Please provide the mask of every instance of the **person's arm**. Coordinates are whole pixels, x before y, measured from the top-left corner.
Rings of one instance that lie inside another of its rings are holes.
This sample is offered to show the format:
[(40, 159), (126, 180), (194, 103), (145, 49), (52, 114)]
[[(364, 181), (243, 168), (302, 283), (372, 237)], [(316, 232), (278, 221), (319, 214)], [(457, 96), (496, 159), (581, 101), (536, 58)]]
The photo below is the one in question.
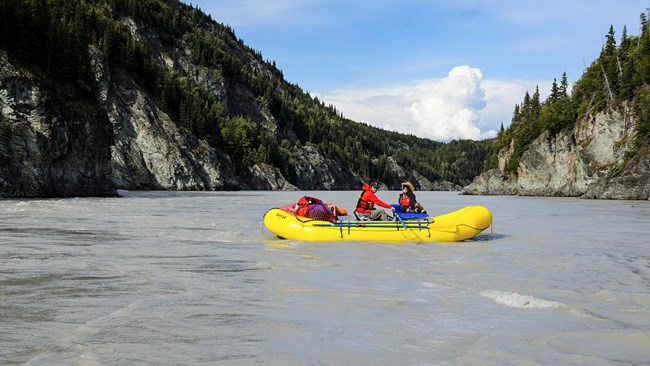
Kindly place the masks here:
[(372, 194), (370, 197), (371, 201), (377, 205), (378, 205), (385, 208), (391, 208), (393, 207), (378, 198), (376, 195)]

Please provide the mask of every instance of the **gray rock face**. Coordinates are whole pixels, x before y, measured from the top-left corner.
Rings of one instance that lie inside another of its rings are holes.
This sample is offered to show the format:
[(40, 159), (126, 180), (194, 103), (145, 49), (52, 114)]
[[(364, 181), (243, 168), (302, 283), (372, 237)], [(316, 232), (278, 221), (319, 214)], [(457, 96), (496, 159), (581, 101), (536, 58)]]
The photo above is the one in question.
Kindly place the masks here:
[(44, 89), (40, 79), (23, 69), (12, 64), (4, 51), (0, 50), (0, 197), (96, 196), (116, 196), (117, 192), (110, 176), (111, 146), (113, 139), (111, 124), (102, 110), (72, 88), (64, 85)]
[[(10, 63), (5, 53), (1, 53), (0, 122), (0, 158), (3, 164), (0, 170), (0, 196), (7, 197), (77, 196), (116, 195), (117, 189), (132, 190), (339, 190), (359, 189), (364, 181), (339, 162), (326, 156), (313, 146), (294, 147), (291, 153), (295, 176), (285, 177), (278, 168), (267, 164), (257, 164), (250, 168), (236, 170), (228, 155), (203, 140), (182, 131), (126, 72), (118, 67), (111, 69), (100, 51), (91, 47), (90, 55), (98, 88), (96, 99), (86, 100), (76, 97), (72, 91), (62, 88), (55, 97), (40, 87), (38, 78)], [(246, 104), (242, 100), (253, 99), (248, 91), (236, 86), (230, 91), (226, 90), (226, 83), (215, 73), (193, 65), (182, 58), (178, 62), (200, 82), (207, 84), (214, 95), (226, 102), (229, 95), (240, 97), (234, 106), (272, 133), (279, 126), (269, 112), (249, 100)], [(406, 171), (389, 157), (388, 175), (411, 181), (422, 190), (460, 190), (459, 186), (446, 182), (432, 182), (415, 171)]]
[(626, 156), (633, 142), (634, 121), (616, 112), (598, 114), (577, 124), (573, 131), (552, 136), (548, 132), (538, 137), (522, 155), (516, 176), (510, 176), (503, 173), (503, 168), (512, 151), (512, 147), (499, 152), (499, 168), (486, 172), (475, 178), (471, 184), (463, 189), (462, 194), (528, 195), (535, 196), (561, 196), (616, 199), (649, 199), (650, 182), (648, 170), (649, 153), (645, 152), (626, 162)]
[(296, 158), (296, 166), (297, 182), (300, 187), (309, 187), (309, 189), (318, 190), (355, 189), (362, 185), (362, 181), (358, 178), (354, 176), (338, 162), (328, 158), (321, 154), (315, 147), (309, 146), (294, 149), (294, 155)]
[(106, 93), (105, 106), (115, 137), (115, 145), (111, 147), (113, 174), (113, 180), (120, 189), (197, 190), (221, 190), (230, 188), (231, 183), (223, 177), (222, 166), (216, 154), (206, 141), (193, 139), (186, 134), (181, 133), (175, 123), (152, 102), (145, 93), (123, 74), (117, 72)]
[(250, 170), (250, 185), (244, 185), (242, 189), (278, 190), (282, 190), (291, 191), (298, 190), (298, 188), (286, 180), (277, 167), (267, 164), (255, 164)]
[(514, 177), (506, 175), (499, 169), (492, 169), (476, 177), (472, 183), (462, 189), (461, 194), (476, 195), (516, 195), (518, 192), (516, 180)]
[(589, 187), (583, 196), (585, 198), (619, 199), (638, 200), (650, 199), (650, 152), (636, 156), (625, 163), (623, 165), (608, 172), (606, 176), (596, 182)]

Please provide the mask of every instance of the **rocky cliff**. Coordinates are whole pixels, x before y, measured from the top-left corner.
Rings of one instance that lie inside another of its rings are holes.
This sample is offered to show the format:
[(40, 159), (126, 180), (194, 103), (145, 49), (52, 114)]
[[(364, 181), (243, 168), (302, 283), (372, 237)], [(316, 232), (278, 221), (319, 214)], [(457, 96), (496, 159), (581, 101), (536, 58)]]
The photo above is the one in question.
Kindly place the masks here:
[(512, 153), (512, 146), (499, 152), (499, 168), (488, 171), (475, 178), (473, 182), (462, 190), (462, 194), (501, 195), (557, 196), (611, 199), (633, 199), (646, 200), (650, 199), (650, 151), (643, 150), (631, 157), (635, 120), (628, 115), (611, 110), (579, 121), (573, 130), (552, 135), (548, 132), (543, 133), (533, 142), (522, 156), (516, 175), (504, 173), (505, 164)]
[[(293, 148), (295, 175), (290, 182), (277, 167), (263, 163), (241, 170), (234, 166), (229, 156), (206, 141), (180, 129), (133, 78), (121, 67), (110, 68), (101, 52), (91, 47), (91, 59), (100, 94), (97, 98), (79, 95), (78, 87), (73, 85), (53, 87), (52, 82), (10, 62), (5, 51), (0, 51), (0, 161), (0, 197), (87, 196), (114, 196), (118, 189), (135, 190), (287, 190), (307, 189), (324, 190), (359, 189), (363, 180), (341, 163), (326, 156), (316, 148), (307, 145)], [(226, 96), (233, 93), (225, 87), (226, 82), (214, 73), (181, 60), (203, 84), (210, 85), (214, 94)], [(431, 182), (416, 171), (404, 169), (391, 160), (395, 176), (414, 177), (413, 183), (424, 189), (461, 189), (448, 182)], [(277, 128), (274, 118), (262, 108), (251, 110), (245, 110), (271, 129)], [(246, 96), (240, 95), (238, 101), (242, 110)], [(238, 93), (247, 94), (246, 89), (239, 89)]]
[(116, 196), (115, 185), (111, 178), (111, 154), (110, 147), (113, 143), (113, 130), (106, 113), (93, 102), (79, 92), (79, 88), (68, 85), (44, 85), (42, 78), (10, 63), (6, 52), (0, 50), (0, 197), (100, 196)]
[[(118, 190), (358, 190), (365, 179), (383, 180), (387, 187), (398, 188), (401, 181), (411, 180), (418, 189), (459, 190), (460, 186), (444, 179), (460, 183), (472, 178), (481, 169), (474, 162), (484, 160), (490, 145), (464, 141), (446, 144), (386, 131), (348, 120), (335, 110), (285, 80), (280, 70), (238, 39), (230, 28), (218, 23), (195, 8), (175, 0), (73, 2), (54, 0), (46, 2), (16, 1), (1, 7), (1, 18), (6, 21), (0, 35), (0, 197), (87, 196), (115, 196)], [(445, 167), (453, 165), (456, 169), (448, 175)]]

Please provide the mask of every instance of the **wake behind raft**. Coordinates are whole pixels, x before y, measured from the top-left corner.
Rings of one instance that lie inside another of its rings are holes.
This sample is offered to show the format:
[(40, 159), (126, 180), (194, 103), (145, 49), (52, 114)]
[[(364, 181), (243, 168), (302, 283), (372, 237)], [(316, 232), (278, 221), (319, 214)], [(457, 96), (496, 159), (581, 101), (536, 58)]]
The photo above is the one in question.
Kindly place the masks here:
[(348, 215), (346, 211), (332, 204), (328, 204), (308, 196), (301, 198), (298, 202), (288, 205), (270, 209), (265, 214), (263, 220), (265, 227), (271, 232), (281, 238), (302, 241), (362, 241), (385, 242), (456, 242), (470, 239), (490, 227), (492, 223), (492, 216), (490, 211), (482, 206), (468, 206), (452, 212), (438, 216), (430, 217), (425, 213), (403, 213), (397, 204), (392, 204), (394, 220), (390, 221), (344, 220), (339, 217)]

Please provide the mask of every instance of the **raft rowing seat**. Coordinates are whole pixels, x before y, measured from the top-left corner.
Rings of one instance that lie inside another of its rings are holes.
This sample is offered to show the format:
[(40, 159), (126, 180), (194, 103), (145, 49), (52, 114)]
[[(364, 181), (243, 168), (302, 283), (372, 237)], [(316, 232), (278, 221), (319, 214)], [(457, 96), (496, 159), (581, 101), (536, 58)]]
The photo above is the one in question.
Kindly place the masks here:
[(398, 204), (391, 204), (391, 205), (393, 209), (393, 214), (404, 220), (425, 219), (429, 217), (428, 213), (405, 212), (401, 212), (401, 206)]
[(356, 221), (369, 221), (371, 220), (367, 217), (359, 214), (359, 213), (355, 211), (353, 212), (355, 217)]
[[(413, 220), (426, 219), (430, 216), (426, 213), (404, 212), (401, 211), (401, 206), (398, 204), (391, 204), (392, 210), (392, 217), (390, 214), (388, 217), (388, 221), (397, 221), (398, 217), (402, 220)], [(358, 213), (358, 212), (354, 211), (354, 216), (357, 221), (372, 221), (367, 217)]]

